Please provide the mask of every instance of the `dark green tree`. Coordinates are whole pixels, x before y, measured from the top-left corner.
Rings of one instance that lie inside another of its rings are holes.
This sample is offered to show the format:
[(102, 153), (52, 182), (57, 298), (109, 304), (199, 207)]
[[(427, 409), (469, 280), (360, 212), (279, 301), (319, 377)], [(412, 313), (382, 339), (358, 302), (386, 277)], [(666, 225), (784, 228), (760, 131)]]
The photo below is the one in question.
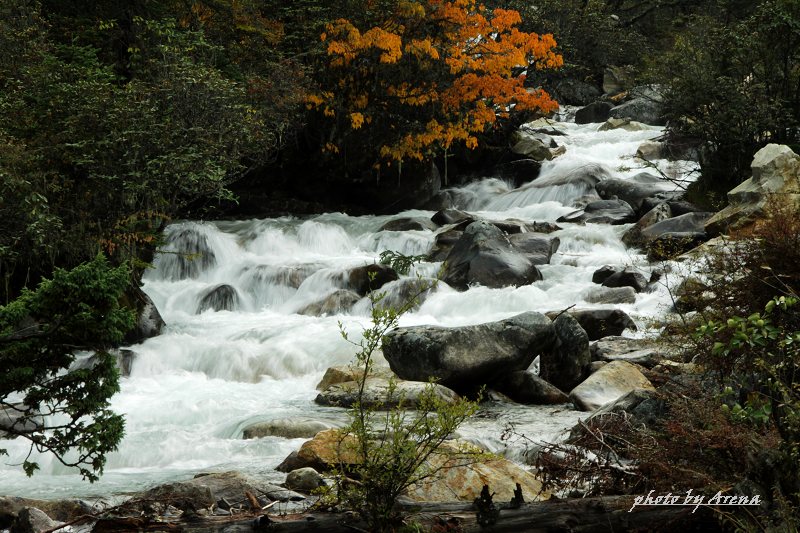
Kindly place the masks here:
[[(50, 280), (43, 280), (35, 291), (26, 289), (20, 297), (0, 309), (0, 434), (30, 440), (31, 451), (50, 452), (65, 465), (77, 467), (85, 479), (95, 481), (102, 472), (108, 453), (115, 450), (123, 435), (123, 418), (109, 410), (109, 400), (119, 389), (116, 361), (109, 348), (120, 343), (134, 321), (132, 311), (120, 307), (119, 300), (130, 279), (129, 269), (124, 266), (112, 268), (101, 254), (94, 259), (69, 271), (57, 269)], [(72, 369), (78, 351), (93, 351), (92, 364), (78, 369)], [(28, 475), (32, 475), (39, 466), (29, 457), (21, 464)]]

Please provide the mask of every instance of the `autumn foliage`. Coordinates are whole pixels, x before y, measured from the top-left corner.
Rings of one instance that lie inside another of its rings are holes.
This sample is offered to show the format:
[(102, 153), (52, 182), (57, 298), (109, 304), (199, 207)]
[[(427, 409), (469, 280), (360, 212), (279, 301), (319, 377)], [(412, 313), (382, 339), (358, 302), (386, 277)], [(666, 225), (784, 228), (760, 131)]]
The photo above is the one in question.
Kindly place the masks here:
[(500, 9), (489, 10), (474, 0), (421, 0), (398, 2), (392, 12), (362, 29), (346, 18), (328, 24), (321, 38), (327, 45), (327, 58), (320, 90), (307, 97), (307, 108), (318, 111), (330, 128), (323, 147), (329, 152), (344, 154), (348, 150), (368, 151), (375, 169), (408, 160), (426, 160), (460, 145), (473, 150), (479, 143), (479, 135), (513, 112), (524, 111), (551, 112), (559, 106), (544, 90), (523, 87), (527, 68), (546, 69), (562, 66), (562, 57), (553, 51), (556, 43), (552, 36), (519, 31), (520, 16), (517, 11)]

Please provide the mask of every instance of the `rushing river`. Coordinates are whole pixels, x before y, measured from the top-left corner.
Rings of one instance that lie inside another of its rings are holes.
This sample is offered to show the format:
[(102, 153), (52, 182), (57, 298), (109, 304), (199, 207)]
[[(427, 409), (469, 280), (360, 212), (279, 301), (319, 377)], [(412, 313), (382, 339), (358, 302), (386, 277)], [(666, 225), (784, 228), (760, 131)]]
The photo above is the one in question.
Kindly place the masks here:
[[(428, 253), (435, 239), (435, 231), (378, 231), (384, 223), (398, 217), (434, 215), (427, 211), (409, 211), (393, 216), (352, 217), (336, 212), (313, 217), (217, 222), (180, 222), (168, 227), (169, 251), (182, 247), (181, 235), (204, 236), (217, 261), (203, 269), (202, 257), (191, 267), (203, 270), (194, 279), (179, 279), (182, 262), (171, 252), (159, 255), (154, 269), (145, 274), (145, 287), (168, 325), (162, 335), (130, 348), (136, 354), (129, 377), (122, 378), (121, 392), (112, 399), (112, 408), (126, 417), (126, 435), (118, 451), (109, 456), (103, 479), (92, 486), (48, 456), (33, 455), (42, 469), (29, 479), (17, 465), (23, 461), (28, 448), (22, 440), (0, 442), (10, 455), (0, 459), (0, 494), (48, 498), (126, 493), (167, 481), (190, 478), (198, 472), (232, 470), (261, 474), (281, 483), (284, 477), (273, 468), (304, 440), (270, 437), (243, 441), (242, 429), (252, 423), (282, 418), (306, 418), (343, 421), (344, 410), (315, 405), (315, 388), (327, 367), (350, 363), (355, 349), (340, 337), (339, 321), (353, 337), (368, 323), (368, 300), (362, 300), (350, 314), (322, 317), (306, 316), (296, 313), (335, 290), (344, 270), (375, 262), (382, 251), (393, 250), (409, 255)], [(625, 247), (619, 239), (627, 226), (559, 224), (560, 247), (549, 265), (540, 267), (544, 280), (527, 286), (498, 289), (475, 287), (460, 293), (441, 283), (419, 309), (402, 317), (401, 325), (431, 324), (453, 327), (498, 320), (529, 310), (544, 312), (569, 307), (604, 307), (585, 302), (593, 271), (604, 265), (636, 265), (647, 275), (651, 269), (644, 257)], [(628, 178), (642, 171), (631, 157), (642, 142), (660, 136), (661, 129), (597, 131), (598, 124), (580, 125), (565, 121), (554, 126), (567, 135), (554, 138), (567, 152), (544, 165), (538, 180), (517, 190), (499, 179), (487, 179), (451, 192), (459, 207), (491, 220), (553, 221), (574, 210), (572, 202), (592, 189), (584, 183), (566, 180), (587, 165), (598, 165), (611, 177)], [(514, 421), (521, 432), (537, 440), (553, 440), (582, 415), (566, 406), (536, 407), (489, 403), (461, 432), (462, 436), (515, 458), (519, 450), (505, 450), (499, 436), (508, 421)], [(645, 333), (650, 319), (667, 313), (669, 300), (666, 287), (638, 295), (634, 304), (618, 305), (639, 324), (638, 336)], [(223, 282), (235, 288), (239, 303), (235, 311), (197, 311), (201, 297), (211, 288)], [(435, 275), (441, 263), (422, 263), (410, 274)], [(660, 168), (670, 174), (688, 166), (659, 161)]]

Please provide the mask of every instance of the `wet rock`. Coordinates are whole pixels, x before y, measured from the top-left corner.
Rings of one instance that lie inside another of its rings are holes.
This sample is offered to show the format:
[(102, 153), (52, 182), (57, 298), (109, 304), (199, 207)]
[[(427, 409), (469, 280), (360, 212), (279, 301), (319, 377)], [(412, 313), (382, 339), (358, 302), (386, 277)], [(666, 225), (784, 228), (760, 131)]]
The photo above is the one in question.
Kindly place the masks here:
[[(572, 315), (576, 319), (588, 336), (589, 340), (597, 340), (608, 336), (619, 335), (626, 329), (637, 330), (636, 326), (632, 319), (623, 311), (616, 309), (573, 309), (567, 312)], [(547, 316), (555, 316), (557, 312), (551, 312)]]
[(626, 413), (632, 418), (632, 423), (636, 425), (643, 424), (648, 426), (653, 424), (661, 419), (665, 411), (666, 406), (664, 401), (659, 399), (657, 390), (649, 388), (636, 388), (616, 400), (601, 407), (588, 418), (587, 422), (599, 418), (613, 414)]
[(589, 202), (580, 210), (570, 213), (559, 218), (556, 222), (562, 222), (608, 224), (616, 225), (629, 223), (634, 221), (636, 216), (634, 211), (628, 203), (623, 200), (614, 199), (610, 200), (601, 200)]
[(196, 278), (202, 273), (215, 266), (217, 262), (216, 257), (208, 242), (207, 236), (195, 226), (172, 226), (167, 231), (165, 251), (172, 252), (159, 255), (159, 270), (164, 272), (166, 278), (173, 281), (190, 278)]
[(556, 341), (555, 330), (550, 320), (538, 313), (528, 312), (502, 321), (470, 326), (448, 328), (433, 326), (418, 326), (398, 328), (390, 332), (384, 337), (383, 352), (393, 371), (404, 380), (425, 381), (432, 377), (437, 378), (441, 384), (459, 391), (469, 391), (500, 377), (504, 373), (527, 369), (537, 355), (547, 353)]
[(646, 242), (648, 259), (652, 261), (667, 259), (677, 256), (695, 248), (709, 238), (704, 229), (705, 221), (710, 218), (711, 213), (690, 213), (659, 222), (641, 232)]
[(518, 252), (500, 229), (486, 221), (476, 221), (469, 225), (446, 258), (442, 279), (452, 287), (463, 290), (471, 284), (479, 284), (494, 288), (525, 285), (541, 279), (541, 273), (526, 255)]
[(515, 142), (511, 149), (512, 153), (537, 161), (543, 161), (552, 159), (553, 157), (550, 146), (544, 141), (531, 135), (520, 132), (517, 132)]
[(664, 113), (663, 98), (636, 97), (615, 107), (608, 112), (611, 119), (627, 119), (639, 123), (650, 125), (665, 125)]
[[(390, 386), (390, 381), (382, 378), (367, 378), (361, 403), (368, 408), (378, 410), (384, 410), (393, 409), (399, 406), (409, 409), (416, 409), (428, 386), (432, 386), (435, 395), (441, 400), (448, 403), (455, 403), (458, 399), (458, 395), (450, 389), (439, 384), (430, 385), (419, 381), (396, 381), (396, 389), (392, 392)], [(359, 387), (357, 381), (351, 381), (330, 386), (315, 397), (315, 403), (326, 406), (341, 407), (352, 407), (358, 398)]]
[(587, 303), (600, 304), (631, 304), (636, 302), (636, 290), (631, 287), (618, 287), (614, 288), (608, 287), (593, 287), (588, 290), (583, 297)]
[(195, 314), (199, 314), (207, 310), (220, 311), (236, 311), (240, 306), (240, 298), (235, 288), (227, 284), (220, 284), (206, 291), (199, 301)]
[(657, 177), (646, 173), (641, 173), (633, 178), (626, 180), (615, 178), (611, 178), (600, 181), (594, 188), (601, 198), (608, 199), (618, 198), (628, 203), (635, 211), (639, 212), (645, 199), (652, 198), (660, 198), (666, 201), (672, 200), (681, 193), (667, 191), (667, 185)]
[(497, 175), (504, 179), (513, 181), (515, 187), (519, 187), (526, 183), (533, 181), (538, 177), (541, 169), (542, 163), (534, 159), (522, 158), (515, 160), (502, 163), (495, 166), (493, 174)]
[(458, 223), (467, 220), (473, 221), (476, 219), (473, 215), (457, 209), (445, 209), (439, 211), (432, 216), (431, 221), (441, 226)]
[(259, 265), (252, 267), (245, 267), (241, 272), (247, 275), (244, 288), (247, 290), (262, 290), (272, 285), (278, 285), (298, 289), (307, 278), (323, 266), (316, 264), (301, 264), (299, 265)]
[(314, 469), (309, 467), (292, 470), (287, 476), (285, 483), (288, 489), (309, 493), (322, 486), (326, 486), (322, 476)]
[(540, 356), (540, 374), (543, 379), (562, 390), (570, 390), (582, 381), (584, 374), (584, 368), (590, 363), (589, 341), (588, 336), (576, 318), (567, 313), (562, 313), (554, 319), (553, 324), (557, 340), (552, 350)]
[(652, 161), (664, 158), (664, 152), (665, 148), (663, 143), (655, 141), (645, 141), (637, 148), (636, 157), (649, 161)]
[(438, 226), (430, 219), (423, 217), (405, 217), (397, 219), (391, 220), (385, 223), (378, 231), (410, 231), (435, 230)]
[(463, 236), (463, 231), (451, 229), (436, 235), (434, 245), (429, 254), (428, 259), (433, 262), (444, 261), (457, 241)]
[(243, 438), (248, 439), (261, 438), (271, 436), (281, 437), (290, 439), (299, 438), (310, 438), (322, 431), (340, 426), (331, 422), (311, 419), (277, 419), (271, 421), (252, 424), (244, 428), (243, 433)]
[(380, 289), (384, 284), (400, 279), (398, 275), (390, 266), (379, 264), (372, 264), (351, 269), (346, 274), (346, 281), (349, 289), (362, 296), (367, 294), (371, 291)]
[(440, 285), (444, 286), (446, 284), (435, 278), (419, 277), (414, 277), (410, 278), (404, 278), (384, 285), (380, 291), (385, 295), (375, 306), (380, 309), (399, 309), (405, 306), (415, 309), (419, 307)]
[(643, 292), (647, 287), (648, 281), (642, 274), (632, 267), (627, 267), (617, 271), (604, 279), (601, 286), (614, 288), (623, 287), (631, 287), (637, 292)]
[[(501, 458), (464, 465), (458, 458), (448, 460), (446, 456), (434, 455), (427, 461), (427, 467), (441, 470), (442, 476), (421, 482), (408, 488), (404, 494), (413, 501), (432, 502), (472, 501), (481, 494), (480, 493), (484, 485), (488, 484), (493, 493), (495, 502), (510, 502), (517, 482), (521, 485), (524, 501), (541, 501), (549, 498), (549, 494), (544, 492), (541, 481), (532, 474), (509, 460)], [(470, 444), (450, 441), (443, 444), (443, 450), (458, 454), (462, 450), (475, 452), (480, 451)]]
[(601, 284), (612, 275), (620, 270), (619, 268), (609, 265), (605, 265), (593, 273), (592, 282), (597, 284)]
[(601, 101), (596, 101), (576, 111), (575, 116), (575, 123), (579, 124), (598, 123), (603, 123), (608, 119), (610, 110), (614, 107), (612, 103)]
[(661, 202), (656, 206), (645, 214), (635, 225), (626, 231), (622, 238), (622, 242), (629, 247), (640, 247), (646, 244), (647, 240), (642, 231), (657, 223), (668, 219), (673, 216), (670, 206), (668, 202)]
[(606, 131), (618, 129), (622, 129), (628, 131), (643, 131), (649, 129), (648, 126), (639, 122), (633, 121), (629, 118), (610, 118), (602, 124), (598, 129), (598, 131)]
[(614, 361), (607, 364), (591, 375), (583, 382), (572, 390), (569, 397), (578, 408), (585, 411), (592, 411), (618, 399), (633, 390), (638, 388), (653, 389), (652, 383), (633, 365), (624, 361)]
[(289, 472), (300, 468), (309, 467), (321, 472), (328, 471), (332, 466), (340, 464), (355, 464), (359, 462), (358, 456), (356, 452), (357, 446), (356, 439), (351, 435), (345, 436), (340, 430), (332, 429), (320, 432), (310, 440), (305, 442), (298, 451), (294, 452), (275, 469), (280, 472)]
[(527, 370), (508, 373), (493, 382), (492, 386), (515, 402), (519, 403), (537, 405), (546, 405), (568, 403), (570, 399), (561, 390), (541, 377)]
[(151, 298), (138, 287), (134, 287), (126, 290), (123, 303), (136, 311), (136, 323), (133, 329), (127, 333), (124, 339), (124, 344), (135, 344), (140, 343), (150, 338), (160, 335), (162, 328), (166, 325), (154, 303)]
[(643, 366), (651, 369), (666, 357), (666, 350), (660, 347), (655, 343), (647, 339), (633, 339), (616, 336), (609, 336), (592, 343), (590, 348), (592, 359), (610, 362), (617, 360), (625, 361)]
[(537, 233), (519, 233), (509, 236), (509, 241), (515, 249), (525, 254), (530, 261), (535, 265), (549, 264), (553, 254), (557, 251), (560, 245), (560, 239), (556, 237), (550, 237), (545, 234)]
[(340, 314), (349, 312), (356, 303), (361, 300), (361, 296), (352, 291), (344, 289), (340, 289), (330, 294), (320, 301), (308, 305), (299, 310), (298, 314), (310, 316), (320, 316)]
[(75, 499), (51, 500), (40, 500), (8, 496), (0, 496), (0, 529), (10, 528), (21, 512), (26, 508), (35, 508), (42, 511), (49, 517), (60, 522), (67, 522), (84, 515), (93, 513), (94, 509), (90, 505), (83, 501)]
[(705, 229), (711, 236), (749, 227), (765, 216), (764, 209), (771, 197), (779, 196), (791, 206), (800, 206), (800, 157), (786, 145), (769, 144), (756, 153), (751, 165), (752, 177), (727, 193), (729, 205), (706, 222)]
[(58, 527), (61, 523), (53, 520), (41, 510), (34, 507), (25, 507), (19, 513), (15, 521), (11, 527), (11, 533), (42, 533)]

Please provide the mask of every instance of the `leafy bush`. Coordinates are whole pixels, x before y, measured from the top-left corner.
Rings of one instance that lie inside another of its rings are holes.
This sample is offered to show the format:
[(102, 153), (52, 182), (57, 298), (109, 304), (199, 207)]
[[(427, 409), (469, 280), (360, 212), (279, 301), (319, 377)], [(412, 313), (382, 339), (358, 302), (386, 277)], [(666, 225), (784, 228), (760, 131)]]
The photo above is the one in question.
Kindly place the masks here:
[[(379, 304), (383, 294), (371, 293), (372, 309), (372, 326), (364, 330), (360, 342), (351, 341), (360, 349), (356, 352), (357, 380), (357, 399), (350, 411), (350, 424), (341, 432), (341, 455), (354, 458), (352, 464), (340, 464), (337, 469), (335, 495), (349, 508), (359, 511), (370, 525), (370, 531), (393, 531), (400, 519), (394, 503), (404, 490), (413, 485), (434, 478), (444, 469), (457, 465), (472, 464), (484, 456), (473, 448), (444, 444), (457, 428), (477, 410), (477, 403), (462, 398), (450, 404), (438, 396), (431, 382), (418, 399), (415, 413), (404, 410), (404, 399), (396, 388), (396, 381), (391, 379), (386, 404), (398, 403), (398, 407), (379, 414), (376, 407), (367, 407), (363, 402), (366, 381), (373, 367), (375, 354), (381, 346), (384, 335), (398, 324), (399, 317), (414, 306), (416, 298), (411, 298), (399, 308), (387, 308)], [(342, 336), (349, 341), (348, 333), (342, 328)], [(427, 284), (417, 295), (431, 288)]]

